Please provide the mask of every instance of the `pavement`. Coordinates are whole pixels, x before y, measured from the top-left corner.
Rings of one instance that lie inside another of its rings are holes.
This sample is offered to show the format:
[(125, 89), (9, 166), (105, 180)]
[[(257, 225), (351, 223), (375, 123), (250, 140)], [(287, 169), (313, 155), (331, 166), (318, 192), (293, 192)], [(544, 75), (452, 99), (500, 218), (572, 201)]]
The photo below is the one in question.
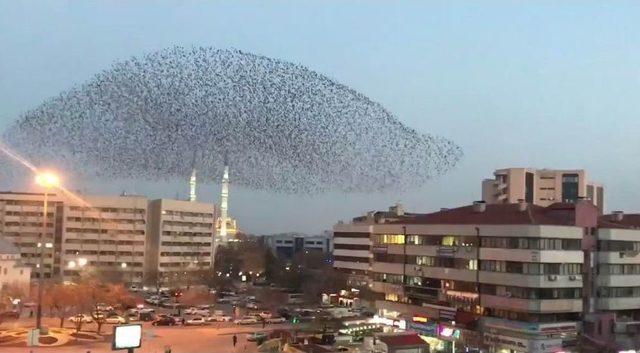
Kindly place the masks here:
[[(292, 324), (271, 324), (262, 329), (262, 324), (248, 325), (237, 325), (230, 323), (214, 323), (204, 326), (176, 326), (170, 327), (164, 326), (158, 327), (152, 326), (148, 323), (143, 323), (143, 340), (141, 348), (136, 349), (135, 353), (165, 353), (165, 346), (171, 346), (171, 353), (219, 353), (258, 352), (256, 343), (247, 341), (246, 337), (255, 331), (266, 332), (276, 329), (290, 329)], [(79, 341), (73, 344), (57, 347), (24, 347), (20, 348), (0, 346), (0, 353), (102, 353), (111, 352), (111, 342), (83, 342)], [(44, 318), (44, 324), (50, 327), (57, 327), (58, 319)], [(109, 334), (112, 330), (112, 325), (103, 325), (102, 332)], [(88, 331), (95, 330), (95, 324), (86, 324), (82, 329)], [(235, 333), (239, 342), (233, 347), (232, 338)], [(25, 327), (23, 322), (14, 322), (15, 326)], [(65, 321), (65, 326), (70, 327), (69, 323)], [(7, 327), (6, 322), (2, 328)]]

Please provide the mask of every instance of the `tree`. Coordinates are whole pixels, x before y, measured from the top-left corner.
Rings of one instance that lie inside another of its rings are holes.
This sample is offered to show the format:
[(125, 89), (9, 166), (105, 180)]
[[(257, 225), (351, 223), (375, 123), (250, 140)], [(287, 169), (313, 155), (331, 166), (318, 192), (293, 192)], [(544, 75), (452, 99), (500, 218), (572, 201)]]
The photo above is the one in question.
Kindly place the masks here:
[[(60, 320), (60, 327), (63, 327), (65, 318), (77, 313), (82, 301), (80, 297), (81, 290), (77, 285), (56, 283), (48, 286), (45, 290), (45, 294), (43, 297), (43, 307), (49, 307), (51, 312)], [(80, 322), (80, 327), (77, 327), (78, 332), (81, 327), (81, 323)]]

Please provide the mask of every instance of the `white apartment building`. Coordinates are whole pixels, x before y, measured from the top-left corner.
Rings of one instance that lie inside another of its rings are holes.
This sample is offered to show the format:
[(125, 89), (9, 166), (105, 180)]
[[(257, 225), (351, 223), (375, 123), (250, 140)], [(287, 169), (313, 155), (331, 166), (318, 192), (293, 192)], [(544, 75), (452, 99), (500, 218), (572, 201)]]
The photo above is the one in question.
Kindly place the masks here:
[(149, 221), (146, 266), (147, 283), (176, 283), (176, 281), (188, 281), (191, 275), (196, 274), (203, 269), (210, 269), (213, 263), (214, 249), (214, 205), (209, 203), (162, 199), (149, 201)]
[(84, 196), (80, 198), (65, 198), (63, 210), (64, 217), (61, 225), (63, 230), (60, 259), (62, 267), (61, 273), (64, 280), (72, 280), (80, 275), (82, 271), (94, 271), (107, 278), (131, 284), (141, 284), (143, 279), (147, 220), (147, 198), (140, 196)]
[[(585, 275), (583, 244), (594, 243), (592, 231), (597, 225), (598, 210), (587, 201), (579, 201), (575, 204), (560, 204), (544, 207), (524, 203), (488, 205), (478, 201), (474, 205), (445, 210), (395, 222), (372, 225), (372, 260), (369, 273), (373, 291), (381, 294), (375, 305), (381, 318), (404, 321), (407, 328), (423, 335), (432, 346), (449, 346), (449, 352), (453, 342), (470, 347), (483, 347), (491, 352), (552, 353), (576, 344), (579, 324), (583, 316)], [(455, 334), (443, 335), (442, 331)]]
[[(20, 251), (22, 262), (32, 268), (31, 275), (35, 278), (40, 275), (37, 266), (39, 259), (39, 252), (38, 245), (41, 241), (40, 237), (43, 232), (43, 219), (44, 195), (40, 193), (0, 192), (0, 235), (14, 244)], [(56, 221), (62, 213), (60, 199), (54, 194), (50, 194), (48, 200), (46, 231), (42, 240), (44, 244), (43, 253), (43, 273), (45, 278), (51, 278), (53, 273), (58, 273), (60, 265), (59, 256), (53, 256), (59, 254), (62, 233), (60, 229), (55, 227)]]
[(0, 237), (0, 298), (3, 298), (3, 291), (8, 289), (12, 286), (21, 290), (22, 290), (26, 297), (29, 295), (31, 266), (27, 266), (22, 263), (20, 250), (10, 241)]
[(604, 208), (604, 190), (603, 186), (588, 180), (586, 171), (581, 169), (573, 170), (538, 169), (530, 168), (507, 168), (495, 170), (493, 179), (485, 179), (482, 183), (482, 200), (490, 204), (509, 203), (516, 203), (520, 200), (540, 206), (547, 206), (559, 202), (575, 202), (579, 199), (584, 198), (591, 200), (598, 208), (602, 215)]

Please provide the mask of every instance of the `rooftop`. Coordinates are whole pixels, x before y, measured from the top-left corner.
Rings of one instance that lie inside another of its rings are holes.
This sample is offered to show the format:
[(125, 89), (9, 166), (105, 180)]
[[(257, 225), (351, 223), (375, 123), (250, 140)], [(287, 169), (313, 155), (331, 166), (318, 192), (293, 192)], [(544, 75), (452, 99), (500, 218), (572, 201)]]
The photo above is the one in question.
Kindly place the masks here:
[(567, 225), (572, 226), (576, 224), (576, 204), (568, 203), (556, 203), (546, 207), (530, 204), (493, 204), (471, 205), (455, 208), (447, 209), (443, 209), (437, 212), (417, 216), (392, 222), (398, 224), (498, 224), (502, 225), (509, 224), (538, 225)]
[(427, 343), (423, 340), (416, 334), (398, 334), (394, 335), (380, 335), (376, 337), (384, 343), (389, 347), (401, 347), (427, 345)]
[(608, 228), (631, 229), (640, 229), (640, 214), (627, 214), (619, 213), (617, 214), (610, 214), (601, 216), (598, 221), (598, 226), (601, 228)]

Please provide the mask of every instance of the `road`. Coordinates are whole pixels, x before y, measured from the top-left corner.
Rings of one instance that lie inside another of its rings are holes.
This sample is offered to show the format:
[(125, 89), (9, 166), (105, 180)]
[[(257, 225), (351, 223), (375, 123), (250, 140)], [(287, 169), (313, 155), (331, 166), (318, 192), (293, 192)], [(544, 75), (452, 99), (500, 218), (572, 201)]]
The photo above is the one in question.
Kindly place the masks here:
[[(240, 326), (229, 323), (214, 323), (210, 325), (198, 327), (192, 326), (155, 327), (143, 322), (143, 340), (142, 347), (134, 351), (138, 353), (164, 353), (165, 346), (170, 345), (173, 353), (216, 353), (257, 352), (257, 347), (255, 343), (246, 341), (247, 334), (258, 331), (263, 332), (275, 329), (291, 329), (291, 324), (279, 324), (267, 325), (263, 330), (261, 324)], [(48, 347), (44, 348), (34, 347), (22, 348), (0, 347), (0, 352), (5, 353), (101, 353), (112, 352), (110, 342), (92, 343), (83, 342), (76, 345), (70, 345), (59, 347)], [(57, 327), (58, 320), (47, 318), (44, 323), (50, 327)], [(232, 337), (235, 333), (239, 341), (235, 349), (232, 344)], [(108, 332), (112, 330), (112, 325), (103, 325), (102, 332)], [(85, 325), (82, 330), (95, 330), (95, 325)], [(65, 322), (66, 327), (70, 325)], [(2, 327), (7, 328), (7, 324)]]

